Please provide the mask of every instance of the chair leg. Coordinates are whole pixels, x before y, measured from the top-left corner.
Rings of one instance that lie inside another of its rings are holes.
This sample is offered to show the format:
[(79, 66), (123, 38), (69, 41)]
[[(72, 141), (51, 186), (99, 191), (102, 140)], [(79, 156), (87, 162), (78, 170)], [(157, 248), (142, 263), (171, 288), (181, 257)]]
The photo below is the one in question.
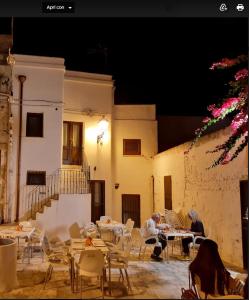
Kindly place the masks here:
[(29, 246), (28, 249), (28, 264), (30, 264), (30, 258), (32, 258), (32, 246)]
[(23, 251), (22, 259), (22, 263), (24, 263), (25, 258), (27, 257), (28, 261), (28, 263), (30, 263), (31, 249), (31, 247), (30, 246), (26, 246)]
[(75, 277), (76, 281), (75, 288), (76, 288), (76, 292), (80, 291), (79, 290), (79, 275), (77, 270), (76, 273), (76, 279)]
[(75, 288), (74, 287), (75, 283), (75, 279), (74, 272), (71, 266), (70, 271), (70, 278), (71, 290), (74, 294)]
[(128, 286), (128, 290), (132, 291), (132, 288), (131, 287), (129, 278), (128, 273), (126, 269), (124, 269), (125, 273)]
[(102, 295), (102, 299), (104, 299), (104, 278), (102, 275), (100, 279), (101, 281), (101, 287)]
[(80, 296), (82, 300), (82, 289), (83, 285), (82, 282), (83, 280), (81, 275), (80, 278)]
[(44, 253), (42, 248), (41, 247), (40, 252), (42, 260), (43, 263), (44, 261)]
[(47, 288), (46, 287), (47, 282), (51, 279), (52, 275), (53, 267), (51, 263), (48, 268), (45, 276), (44, 285), (43, 289)]
[(142, 257), (144, 259), (145, 254), (146, 250), (146, 248), (148, 247), (144, 246), (144, 249)]
[(109, 272), (109, 276), (108, 274), (109, 278), (108, 286), (109, 288), (109, 294), (111, 297), (111, 272), (110, 261), (109, 263), (108, 270)]
[(28, 248), (25, 247), (23, 251), (22, 262), (23, 264), (24, 262), (26, 250)]
[(142, 246), (140, 246), (139, 251), (139, 260), (141, 255)]
[(34, 257), (33, 256), (33, 245), (31, 243), (30, 250), (30, 258)]
[[(122, 281), (124, 281), (124, 277), (123, 273), (121, 269), (119, 269), (120, 273), (120, 278), (122, 277)], [(119, 279), (119, 280), (120, 280), (120, 279)]]

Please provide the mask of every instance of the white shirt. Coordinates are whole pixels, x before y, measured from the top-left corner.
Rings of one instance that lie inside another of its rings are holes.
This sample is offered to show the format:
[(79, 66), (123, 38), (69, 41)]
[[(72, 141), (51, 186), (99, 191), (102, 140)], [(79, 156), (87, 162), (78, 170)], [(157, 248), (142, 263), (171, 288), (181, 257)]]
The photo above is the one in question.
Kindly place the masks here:
[(144, 225), (144, 237), (146, 238), (153, 235), (158, 235), (158, 234), (160, 230), (156, 228), (156, 222), (151, 218), (147, 220)]

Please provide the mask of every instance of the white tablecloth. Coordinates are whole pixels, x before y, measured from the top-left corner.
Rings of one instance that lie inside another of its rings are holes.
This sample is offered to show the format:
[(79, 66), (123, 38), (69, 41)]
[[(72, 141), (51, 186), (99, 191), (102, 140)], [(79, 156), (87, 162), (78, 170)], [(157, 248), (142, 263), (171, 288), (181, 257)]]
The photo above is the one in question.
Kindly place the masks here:
[(115, 232), (119, 232), (123, 230), (124, 226), (124, 224), (114, 221), (112, 221), (109, 223), (104, 222), (96, 221), (96, 223), (99, 229), (100, 234), (102, 239), (106, 241), (114, 241), (115, 239)]

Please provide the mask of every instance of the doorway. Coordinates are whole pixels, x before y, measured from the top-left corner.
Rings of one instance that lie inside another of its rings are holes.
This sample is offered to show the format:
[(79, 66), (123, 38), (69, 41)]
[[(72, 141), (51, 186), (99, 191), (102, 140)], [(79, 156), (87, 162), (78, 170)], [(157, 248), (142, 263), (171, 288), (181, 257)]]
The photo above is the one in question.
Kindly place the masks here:
[(74, 122), (64, 121), (63, 124), (63, 164), (74, 165), (81, 165), (82, 163), (82, 139), (83, 141), (82, 134), (82, 123), (78, 122)]
[(171, 176), (164, 176), (164, 203), (165, 209), (172, 210), (172, 183)]
[(138, 194), (122, 194), (122, 223), (125, 224), (128, 218), (131, 218), (135, 223), (134, 222), (134, 227), (136, 227), (140, 228), (140, 195)]
[(105, 181), (103, 180), (91, 180), (90, 182), (91, 202), (91, 221), (94, 222), (95, 222), (101, 218), (99, 217), (105, 215)]
[(243, 261), (243, 265), (244, 269), (248, 269), (248, 180), (244, 180), (240, 181), (240, 193), (241, 213), (241, 219), (242, 237), (242, 241)]

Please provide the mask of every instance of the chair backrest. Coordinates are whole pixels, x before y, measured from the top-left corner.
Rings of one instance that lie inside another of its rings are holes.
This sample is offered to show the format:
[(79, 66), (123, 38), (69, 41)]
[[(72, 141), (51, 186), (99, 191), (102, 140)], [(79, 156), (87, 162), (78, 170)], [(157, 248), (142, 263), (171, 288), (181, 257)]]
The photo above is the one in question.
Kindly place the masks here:
[(181, 209), (180, 211), (176, 213), (179, 221), (180, 225), (185, 228), (186, 226), (185, 218)]
[(127, 232), (131, 233), (133, 229), (135, 223), (132, 219), (128, 219), (125, 225), (125, 232)]
[(23, 221), (18, 224), (22, 226), (25, 228), (33, 227), (31, 223), (32, 222), (27, 221)]
[(105, 221), (110, 220), (111, 222), (112, 218), (109, 216), (100, 216), (100, 221), (104, 222)]
[(123, 247), (123, 248), (120, 252), (119, 256), (117, 257), (119, 262), (120, 261), (121, 261), (127, 264), (128, 264), (128, 262), (130, 254), (133, 244), (131, 240), (129, 240)]
[(178, 226), (180, 227), (184, 226), (184, 225), (180, 219), (177, 213), (173, 210), (171, 210), (165, 209), (165, 217), (166, 223), (174, 227)]
[(131, 236), (132, 244), (133, 247), (139, 247), (141, 245), (142, 237), (140, 232), (140, 228), (133, 228)]
[(81, 237), (80, 228), (78, 224), (79, 223), (73, 223), (68, 229), (70, 237), (71, 238), (79, 238)]
[(48, 238), (45, 234), (46, 233), (44, 233), (41, 244), (43, 252), (45, 255), (49, 255), (51, 252), (51, 250)]
[(90, 236), (93, 237), (97, 237), (99, 233), (98, 232), (97, 226), (92, 222), (87, 223), (84, 227), (83, 234), (86, 237)]
[(139, 228), (138, 231), (140, 235), (140, 237), (143, 241), (144, 240), (145, 230), (145, 228), (143, 227), (141, 228)]
[(85, 250), (81, 252), (79, 262), (80, 269), (87, 272), (92, 273), (96, 273), (101, 275), (103, 271), (104, 265), (105, 263), (103, 254), (102, 254), (101, 250), (98, 249), (94, 250), (96, 249), (92, 250)]
[(160, 213), (160, 222), (163, 223), (168, 223), (166, 221), (165, 214), (164, 213)]
[(42, 246), (43, 238), (44, 240), (45, 230), (40, 230), (42, 231), (35, 229), (33, 233), (31, 235), (31, 241), (36, 241), (34, 242), (39, 243), (39, 246)]

